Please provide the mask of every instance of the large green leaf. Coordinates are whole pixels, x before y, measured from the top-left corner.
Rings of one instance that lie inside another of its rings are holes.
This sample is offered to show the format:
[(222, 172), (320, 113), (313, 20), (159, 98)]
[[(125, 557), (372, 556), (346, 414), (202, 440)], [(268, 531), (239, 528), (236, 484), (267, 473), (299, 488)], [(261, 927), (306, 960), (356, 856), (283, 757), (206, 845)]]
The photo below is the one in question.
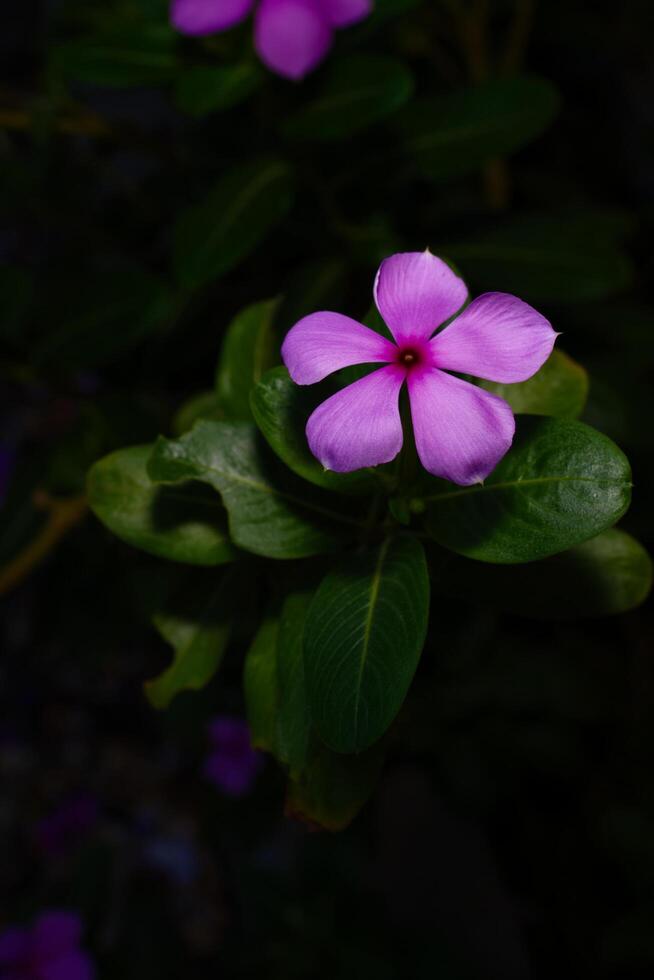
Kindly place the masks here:
[(273, 158), (248, 163), (235, 168), (222, 177), (203, 201), (183, 213), (176, 222), (175, 233), (174, 261), (177, 278), (184, 288), (192, 290), (222, 276), (248, 255), (286, 214), (291, 206), (292, 195), (289, 169), (283, 161)]
[(560, 417), (576, 418), (581, 414), (585, 406), (589, 387), (588, 374), (584, 368), (561, 350), (555, 349), (541, 369), (532, 377), (526, 381), (514, 384), (503, 384), (487, 381), (480, 381), (481, 387), (504, 398), (516, 413), (550, 415)]
[(171, 488), (155, 485), (148, 476), (146, 463), (152, 450), (151, 444), (126, 448), (112, 453), (94, 464), (88, 475), (88, 492), (90, 507), (106, 527), (125, 542), (157, 556), (197, 565), (217, 565), (231, 560), (235, 555), (227, 534), (226, 515), (218, 498), (204, 487), (193, 483)]
[(371, 493), (380, 488), (381, 473), (376, 470), (366, 469), (347, 474), (341, 474), (326, 470), (310, 451), (305, 432), (307, 420), (317, 405), (332, 394), (334, 389), (330, 381), (310, 386), (299, 386), (292, 381), (285, 367), (278, 367), (269, 371), (251, 392), (251, 408), (256, 422), (271, 448), (293, 472), (314, 485), (347, 494)]
[(176, 440), (158, 439), (148, 465), (149, 476), (156, 482), (175, 483), (192, 479), (208, 483), (220, 493), (229, 516), (230, 535), (235, 544), (254, 553), (273, 558), (298, 558), (335, 550), (357, 525), (356, 519), (329, 496), (303, 484), (280, 466), (258, 435), (254, 426), (248, 423), (213, 422), (201, 420), (192, 430)]
[(284, 123), (283, 130), (286, 135), (299, 140), (329, 141), (345, 138), (387, 116), (408, 101), (413, 90), (413, 79), (410, 72), (400, 61), (387, 56), (356, 54), (332, 63), (321, 91), (315, 100), (307, 103)]
[(227, 109), (246, 99), (257, 87), (262, 80), (263, 74), (256, 62), (244, 62), (238, 64), (213, 66), (203, 65), (194, 66), (186, 69), (176, 77), (175, 99), (177, 106), (194, 117), (202, 117), (216, 111)]
[(250, 405), (250, 391), (269, 367), (279, 359), (273, 327), (273, 320), (277, 305), (276, 299), (251, 305), (239, 313), (230, 324), (226, 333), (217, 369), (215, 386), (217, 396), (228, 420), (250, 420), (252, 416)]
[(265, 619), (256, 634), (245, 657), (243, 682), (247, 716), (253, 747), (275, 754), (277, 742), (277, 720), (278, 700), (277, 677), (277, 643), (279, 624), (275, 617), (270, 616)]
[(489, 604), (517, 615), (553, 620), (563, 620), (603, 616), (625, 612), (640, 604), (650, 592), (652, 581), (652, 563), (646, 551), (638, 541), (622, 530), (611, 528), (594, 538), (550, 558), (518, 567), (490, 565), (447, 553), (442, 562), (437, 561), (435, 577), (440, 587), (447, 593)]
[(549, 81), (536, 77), (523, 77), (489, 82), (482, 86), (457, 91), (431, 99), (414, 102), (397, 118), (402, 149), (425, 175), (435, 180), (445, 180), (475, 171), (489, 159), (510, 153), (537, 137), (552, 121), (558, 109), (559, 99), (556, 91)]
[(108, 30), (94, 37), (77, 39), (55, 47), (52, 52), (52, 65), (69, 78), (89, 84), (118, 88), (145, 85), (156, 85), (166, 81), (174, 76), (178, 64), (175, 48), (175, 34), (168, 25), (139, 23), (133, 27)]
[(630, 217), (621, 212), (598, 209), (517, 216), (493, 226), (473, 239), (435, 246), (434, 250), (451, 258), (479, 289), (506, 290), (532, 302), (586, 302), (610, 296), (629, 285), (633, 276), (631, 263), (619, 243), (630, 229)]
[(279, 701), (277, 716), (277, 734), (275, 752), (277, 758), (288, 765), (293, 772), (303, 767), (306, 760), (309, 744), (311, 723), (305, 678), (303, 651), (304, 626), (312, 597), (312, 592), (293, 592), (285, 600), (280, 614), (277, 647), (277, 684)]
[(331, 831), (340, 831), (347, 827), (370, 797), (378, 780), (384, 759), (383, 754), (378, 747), (354, 756), (344, 756), (332, 752), (324, 746), (315, 746), (303, 770), (289, 779), (285, 809), (287, 815)]
[(153, 624), (165, 640), (174, 648), (174, 661), (161, 675), (145, 684), (145, 692), (151, 704), (158, 709), (167, 708), (174, 696), (183, 690), (200, 690), (211, 680), (223, 657), (228, 643), (235, 606), (233, 579), (229, 574), (223, 574), (207, 587), (199, 589), (195, 583), (170, 602), (168, 607), (153, 616)]
[(321, 739), (331, 748), (340, 752), (357, 752), (366, 748), (383, 735), (400, 708), (418, 663), (426, 632), (429, 608), (429, 583), (424, 552), (418, 539), (401, 536), (386, 540), (379, 546), (347, 558), (323, 580), (311, 604), (305, 626), (305, 671), (312, 720)]
[(512, 448), (484, 483), (464, 488), (436, 480), (437, 489), (417, 503), (419, 510), (427, 505), (426, 530), (438, 543), (468, 557), (495, 563), (516, 563), (533, 561), (568, 549), (598, 534), (616, 522), (628, 508), (631, 495), (631, 473), (628, 460), (612, 441), (579, 421), (531, 416), (518, 416), (516, 434)]

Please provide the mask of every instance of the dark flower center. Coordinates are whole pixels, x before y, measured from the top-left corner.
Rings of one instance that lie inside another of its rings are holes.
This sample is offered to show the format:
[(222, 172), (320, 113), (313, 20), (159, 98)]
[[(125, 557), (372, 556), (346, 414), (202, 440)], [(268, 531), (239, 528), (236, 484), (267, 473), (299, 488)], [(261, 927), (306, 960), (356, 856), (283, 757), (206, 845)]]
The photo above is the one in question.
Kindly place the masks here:
[(399, 350), (397, 359), (399, 364), (407, 368), (411, 368), (416, 366), (420, 363), (422, 359), (420, 351), (414, 348), (409, 347)]

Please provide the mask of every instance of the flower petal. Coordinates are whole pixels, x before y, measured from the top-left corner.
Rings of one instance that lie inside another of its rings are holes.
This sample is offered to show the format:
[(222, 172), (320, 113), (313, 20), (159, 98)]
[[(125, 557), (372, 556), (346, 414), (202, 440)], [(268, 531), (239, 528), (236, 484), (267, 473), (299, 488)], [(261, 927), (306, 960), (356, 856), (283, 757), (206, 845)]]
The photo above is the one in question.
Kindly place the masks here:
[(495, 292), (480, 295), (451, 324), (431, 340), (430, 347), (436, 365), (441, 368), (469, 374), (486, 379), (507, 384), (526, 380), (538, 370), (551, 354), (557, 335), (547, 319), (526, 303), (509, 294)]
[(338, 472), (347, 472), (391, 461), (401, 449), (403, 438), (399, 407), (399, 393), (406, 373), (395, 364), (377, 370), (341, 390), (321, 404), (309, 418), (306, 429), (310, 449), (326, 469)]
[(73, 948), (79, 943), (82, 930), (82, 924), (79, 915), (73, 912), (53, 910), (42, 913), (35, 922), (32, 935), (33, 950), (36, 957), (48, 957), (60, 954)]
[(255, 47), (262, 61), (273, 71), (290, 79), (299, 80), (314, 68), (324, 58), (332, 43), (332, 27), (316, 0), (262, 0), (255, 16)]
[(95, 973), (91, 960), (84, 952), (72, 951), (49, 961), (39, 964), (37, 974), (39, 980), (93, 980)]
[(214, 747), (243, 750), (250, 749), (251, 741), (249, 727), (244, 718), (224, 715), (214, 718), (208, 726), (209, 738)]
[(374, 290), (375, 301), (379, 311), (397, 341), (402, 344), (427, 339), (435, 329), (457, 312), (466, 300), (468, 293), (464, 282), (441, 259), (427, 252), (398, 253), (383, 261), (377, 274)]
[(408, 385), (415, 439), (418, 454), (425, 469), (434, 475), (461, 485), (469, 485), (483, 481), (500, 461), (511, 445), (515, 429), (515, 421), (510, 407), (504, 400), (460, 379), (433, 368), (410, 373)]
[(170, 17), (172, 25), (178, 32), (193, 36), (201, 36), (227, 30), (239, 23), (249, 14), (254, 5), (254, 0), (173, 0), (171, 6)]
[(336, 313), (324, 311), (308, 315), (293, 326), (284, 340), (281, 351), (283, 360), (293, 380), (299, 384), (311, 384), (321, 380), (333, 372), (347, 366), (365, 363), (388, 363), (394, 359), (397, 350), (390, 341), (349, 317)]
[(214, 751), (207, 759), (204, 766), (204, 775), (228, 796), (237, 797), (245, 795), (253, 786), (254, 782), (263, 763), (263, 757), (248, 745), (246, 753)]
[(336, 28), (343, 28), (354, 24), (362, 20), (370, 14), (372, 9), (372, 0), (320, 0), (320, 5), (332, 26)]
[(0, 967), (4, 968), (10, 965), (17, 965), (28, 958), (30, 950), (30, 934), (28, 929), (20, 927), (7, 927), (0, 935)]

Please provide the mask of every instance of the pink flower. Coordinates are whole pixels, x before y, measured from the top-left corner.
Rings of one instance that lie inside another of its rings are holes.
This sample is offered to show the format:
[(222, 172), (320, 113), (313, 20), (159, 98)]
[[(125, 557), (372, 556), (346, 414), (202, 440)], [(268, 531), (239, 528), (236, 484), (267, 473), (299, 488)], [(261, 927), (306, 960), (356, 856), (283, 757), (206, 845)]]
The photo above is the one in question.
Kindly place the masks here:
[(295, 80), (302, 78), (322, 61), (331, 46), (335, 29), (347, 27), (366, 17), (372, 9), (372, 0), (261, 0), (257, 5), (256, 0), (172, 0), (171, 21), (176, 30), (187, 35), (200, 36), (227, 30), (244, 20), (256, 5), (254, 29), (255, 46), (261, 60), (274, 72)]
[(95, 973), (90, 959), (79, 947), (82, 928), (79, 916), (72, 912), (53, 910), (41, 913), (31, 928), (11, 927), (0, 934), (0, 980), (93, 980)]
[(407, 383), (416, 447), (422, 464), (431, 474), (465, 486), (483, 481), (509, 449), (516, 429), (512, 411), (504, 400), (447, 372), (454, 371), (502, 383), (522, 382), (533, 375), (549, 357), (557, 335), (547, 320), (529, 305), (506, 293), (488, 293), (478, 297), (451, 323), (434, 335), (435, 329), (456, 315), (469, 296), (464, 282), (444, 262), (427, 251), (420, 253), (399, 253), (383, 261), (373, 286), (376, 305), (394, 338), (395, 343), (344, 315), (322, 311), (303, 318), (288, 332), (282, 347), (282, 358), (294, 382), (309, 385), (344, 367), (365, 363), (382, 363), (386, 365), (343, 389), (318, 406), (308, 420), (306, 431), (310, 449), (327, 470), (347, 472), (392, 461), (402, 448), (403, 436), (399, 407), (400, 389)]

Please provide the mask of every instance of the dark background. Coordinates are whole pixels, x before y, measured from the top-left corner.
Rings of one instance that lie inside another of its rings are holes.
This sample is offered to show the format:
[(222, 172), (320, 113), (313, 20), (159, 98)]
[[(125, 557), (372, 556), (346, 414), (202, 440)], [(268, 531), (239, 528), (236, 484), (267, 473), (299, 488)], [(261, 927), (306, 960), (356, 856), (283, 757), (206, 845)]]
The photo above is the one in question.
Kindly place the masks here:
[[(269, 761), (246, 799), (229, 800), (201, 776), (209, 717), (242, 713), (242, 647), (235, 643), (219, 676), (202, 693), (181, 693), (167, 712), (156, 714), (142, 696), (142, 682), (168, 663), (169, 651), (147, 620), (162, 564), (113, 539), (92, 516), (79, 511), (41, 562), (0, 596), (0, 927), (59, 903), (81, 910), (100, 978), (207, 976), (515, 978), (572, 975), (644, 979), (654, 972), (654, 691), (652, 603), (619, 618), (556, 625), (500, 614), (472, 595), (469, 603), (447, 601), (432, 622), (429, 643), (382, 780), (370, 803), (347, 831), (332, 836), (283, 817), (284, 779)], [(612, 436), (633, 460), (635, 504), (623, 525), (651, 547), (652, 426), (649, 390), (654, 362), (654, 70), (651, 4), (544, 1), (537, 7), (525, 52), (526, 68), (555, 82), (563, 103), (555, 124), (508, 160), (508, 185), (497, 199), (484, 171), (437, 187), (414, 175), (379, 171), (391, 138), (383, 125), (324, 151), (296, 145), (290, 151), (303, 172), (293, 213), (243, 264), (187, 302), (175, 295), (166, 327), (148, 338), (127, 335), (128, 312), (106, 315), (115, 292), (129, 293), (134, 266), (166, 278), (173, 217), (231, 164), (260, 152), (286, 150), (277, 123), (312, 94), (320, 75), (295, 88), (269, 75), (251, 102), (197, 121), (176, 108), (167, 84), (112, 87), (66, 79), (51, 67), (54, 47), (85, 32), (78, 4), (31, 2), (2, 4), (0, 118), (1, 441), (8, 478), (0, 518), (0, 564), (11, 562), (40, 531), (51, 499), (78, 500), (88, 465), (114, 447), (152, 440), (192, 392), (209, 387), (223, 329), (243, 304), (294, 290), (316, 263), (338, 265), (328, 303), (314, 303), (363, 315), (377, 261), (397, 247), (421, 248), (495, 228), (499, 215), (548, 214), (553, 224), (552, 251), (568, 236), (562, 212), (604, 208), (605, 222), (576, 245), (582, 266), (602, 236), (620, 238), (616, 287), (538, 304), (563, 334), (564, 349), (590, 369), (591, 395), (585, 418)], [(419, 85), (445, 91), (467, 81), (469, 68), (445, 4), (424, 2), (377, 30), (337, 42), (399, 55), (411, 64)], [(34, 842), (38, 822), (81, 790), (94, 795), (100, 818), (55, 856)], [(513, 5), (490, 4), (487, 42), (492, 55), (503, 44)], [(363, 177), (330, 185), (330, 176), (363, 161)], [(248, 47), (249, 26), (223, 43)], [(108, 126), (109, 136), (88, 132), (89, 118)], [(195, 41), (182, 41), (183, 58), (196, 58)]]

